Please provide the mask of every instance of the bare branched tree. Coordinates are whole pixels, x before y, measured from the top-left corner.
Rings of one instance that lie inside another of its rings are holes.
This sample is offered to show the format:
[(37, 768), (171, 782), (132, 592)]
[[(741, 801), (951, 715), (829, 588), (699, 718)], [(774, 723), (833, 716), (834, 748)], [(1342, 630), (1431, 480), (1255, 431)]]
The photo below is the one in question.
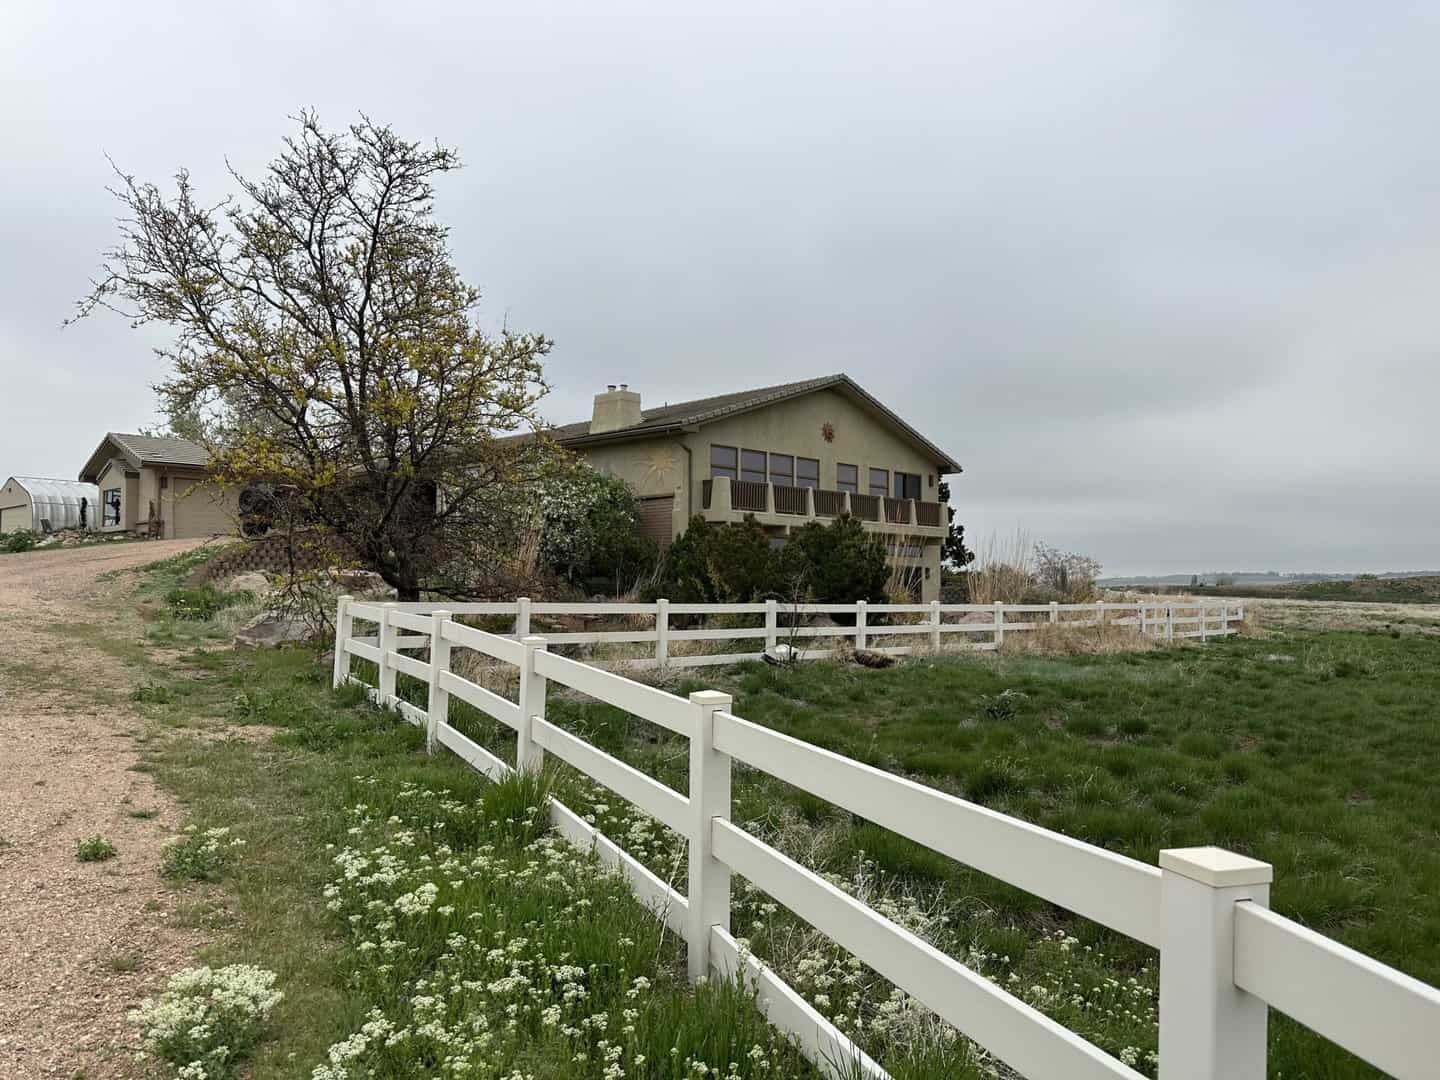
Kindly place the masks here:
[(301, 501), (308, 517), (409, 600), (428, 590), (461, 598), (502, 592), (528, 570), (513, 558), (516, 534), (533, 525), (534, 493), (557, 453), (543, 437), (507, 438), (507, 434), (537, 428), (537, 403), (546, 391), (541, 363), (551, 344), (542, 335), (510, 332), (488, 335), (475, 322), (479, 293), (461, 280), (448, 247), (448, 230), (433, 218), (434, 179), (460, 167), (452, 150), (410, 142), (366, 118), (338, 133), (324, 130), (313, 113), (298, 117), (299, 130), (259, 180), (231, 172), (240, 194), (215, 206), (202, 204), (186, 172), (179, 172), (172, 197), (123, 173), (113, 191), (125, 208), (120, 238), (76, 317), (101, 307), (125, 313), (135, 324), (160, 323), (175, 328), (175, 342), (160, 351), (174, 371), (157, 389), (163, 409), (209, 446), (216, 482), (231, 487), (261, 486)]

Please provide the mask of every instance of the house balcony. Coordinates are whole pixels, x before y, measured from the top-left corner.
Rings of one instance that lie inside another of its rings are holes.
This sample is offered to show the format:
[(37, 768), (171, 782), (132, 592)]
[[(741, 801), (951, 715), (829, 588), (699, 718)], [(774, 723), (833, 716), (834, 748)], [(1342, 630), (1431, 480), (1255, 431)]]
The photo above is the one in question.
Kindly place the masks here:
[(868, 530), (924, 538), (944, 538), (948, 530), (948, 517), (944, 503), (737, 480), (718, 477), (704, 480), (702, 487), (702, 517), (715, 522), (739, 522), (752, 515), (762, 526), (788, 528), (801, 526), (811, 521), (824, 522), (847, 514), (858, 519)]

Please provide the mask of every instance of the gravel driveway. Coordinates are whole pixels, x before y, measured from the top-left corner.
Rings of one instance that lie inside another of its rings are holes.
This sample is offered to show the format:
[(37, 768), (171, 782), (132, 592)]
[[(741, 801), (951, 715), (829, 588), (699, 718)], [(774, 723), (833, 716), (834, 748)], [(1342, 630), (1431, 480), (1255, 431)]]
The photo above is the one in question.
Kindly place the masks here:
[[(193, 540), (149, 542), (0, 555), (0, 1078), (142, 1076), (124, 1014), (172, 972), (187, 963), (201, 936), (170, 925), (174, 899), (158, 878), (159, 853), (178, 828), (175, 808), (145, 773), (131, 771), (139, 760), (132, 741), (142, 726), (127, 704), (128, 691), (141, 679), (137, 670), (78, 636), (55, 632), (56, 624), (104, 625), (115, 639), (138, 636), (139, 626), (111, 615), (112, 597), (129, 583), (98, 581), (103, 573), (149, 563), (198, 545)], [(100, 833), (116, 845), (118, 858), (82, 864), (75, 857), (77, 839)], [(153, 810), (158, 817), (134, 817), (132, 812)]]

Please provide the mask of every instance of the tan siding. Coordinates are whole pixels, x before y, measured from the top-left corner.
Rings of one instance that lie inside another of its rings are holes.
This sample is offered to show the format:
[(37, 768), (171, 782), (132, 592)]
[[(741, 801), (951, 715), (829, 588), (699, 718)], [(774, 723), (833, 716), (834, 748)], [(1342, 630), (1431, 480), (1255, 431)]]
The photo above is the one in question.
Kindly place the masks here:
[(193, 538), (233, 534), (235, 530), (235, 501), (233, 493), (223, 495), (197, 479), (171, 476), (165, 502), (170, 515), (166, 527), (166, 535), (175, 538)]
[(7, 505), (0, 509), (0, 532), (11, 532), (24, 529), (31, 529), (33, 524), (33, 513), (27, 497), (24, 502), (17, 505), (8, 505), (12, 500), (12, 495), (7, 491), (4, 496), (0, 496)]

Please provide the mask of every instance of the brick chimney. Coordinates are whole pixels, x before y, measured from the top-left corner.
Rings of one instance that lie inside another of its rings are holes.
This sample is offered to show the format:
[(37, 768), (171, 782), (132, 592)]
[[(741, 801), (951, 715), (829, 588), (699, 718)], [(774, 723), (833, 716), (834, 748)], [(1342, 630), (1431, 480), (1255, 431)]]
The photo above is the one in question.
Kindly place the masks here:
[(594, 401), (590, 434), (599, 434), (636, 426), (641, 422), (641, 398), (638, 393), (630, 390), (627, 384), (620, 384), (618, 388), (614, 385), (608, 385), (606, 391), (595, 396)]

